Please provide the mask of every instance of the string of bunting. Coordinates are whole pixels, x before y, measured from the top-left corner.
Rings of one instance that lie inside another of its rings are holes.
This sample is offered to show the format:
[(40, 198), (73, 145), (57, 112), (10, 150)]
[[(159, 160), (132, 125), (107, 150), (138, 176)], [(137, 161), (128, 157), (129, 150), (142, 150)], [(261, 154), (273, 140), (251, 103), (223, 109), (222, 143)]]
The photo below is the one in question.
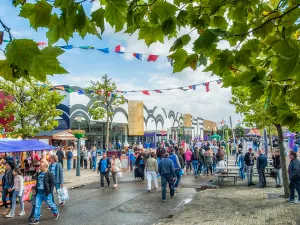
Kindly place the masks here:
[[(96, 48), (93, 46), (88, 45), (86, 46), (65, 45), (59, 45), (61, 46), (56, 46), (58, 47), (65, 50), (78, 49), (90, 50), (94, 50), (102, 52), (106, 54), (108, 54), (112, 51), (119, 54), (132, 54), (132, 56), (141, 61), (154, 62), (160, 57), (167, 57), (167, 59), (171, 66), (173, 66), (174, 62), (175, 61), (171, 58), (165, 55), (149, 54), (145, 54), (134, 52), (130, 52), (126, 51), (126, 48), (120, 45), (116, 46), (113, 50), (107, 47), (105, 48)], [(48, 44), (44, 42), (37, 42), (37, 43), (40, 47), (44, 47)], [(9, 40), (3, 40), (3, 42), (9, 42)], [(197, 67), (201, 66), (200, 65), (199, 61)], [(2, 44), (0, 39), (0, 45)]]
[[(206, 88), (206, 92), (210, 92), (210, 83), (215, 82), (219, 84), (221, 84), (223, 80), (219, 79), (217, 80), (210, 81), (208, 82), (195, 84), (187, 86), (172, 88), (155, 89), (149, 90), (134, 90), (126, 91), (118, 90), (114, 92), (106, 92), (103, 90), (98, 90), (95, 92), (105, 94), (111, 97), (116, 97), (118, 93), (124, 94), (133, 93), (141, 93), (145, 95), (150, 95), (150, 92), (159, 93), (163, 93), (163, 91), (178, 90), (186, 91), (191, 90), (196, 90), (197, 86), (203, 86)], [(64, 85), (59, 85), (61, 86), (50, 86), (51, 91), (52, 90), (57, 90), (64, 91), (70, 93), (77, 92), (79, 96), (80, 95), (85, 94), (85, 90), (81, 89), (77, 90), (78, 89), (73, 89), (68, 86)], [(39, 86), (47, 87), (47, 86), (43, 84), (39, 84)], [(94, 92), (95, 91), (89, 91), (90, 94)]]

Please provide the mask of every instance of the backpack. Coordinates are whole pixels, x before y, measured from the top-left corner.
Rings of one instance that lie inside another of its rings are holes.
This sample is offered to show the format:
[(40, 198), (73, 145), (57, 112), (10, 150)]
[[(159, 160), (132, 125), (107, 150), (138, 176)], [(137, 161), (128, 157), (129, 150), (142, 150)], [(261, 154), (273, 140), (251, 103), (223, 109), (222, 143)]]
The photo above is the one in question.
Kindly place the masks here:
[(67, 158), (70, 159), (73, 157), (73, 154), (70, 150), (67, 155)]

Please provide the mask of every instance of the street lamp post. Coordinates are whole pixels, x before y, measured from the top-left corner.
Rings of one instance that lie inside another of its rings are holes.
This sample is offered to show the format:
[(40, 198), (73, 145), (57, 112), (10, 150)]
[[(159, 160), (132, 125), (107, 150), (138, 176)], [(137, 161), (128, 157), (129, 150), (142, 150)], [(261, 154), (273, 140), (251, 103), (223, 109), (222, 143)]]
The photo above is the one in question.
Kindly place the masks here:
[[(80, 138), (77, 138), (77, 161), (76, 172), (76, 176), (80, 176)], [(79, 124), (79, 131), (81, 127), (80, 125), (82, 120), (84, 120), (84, 117), (83, 116), (79, 114), (80, 115), (77, 115), (75, 119)]]

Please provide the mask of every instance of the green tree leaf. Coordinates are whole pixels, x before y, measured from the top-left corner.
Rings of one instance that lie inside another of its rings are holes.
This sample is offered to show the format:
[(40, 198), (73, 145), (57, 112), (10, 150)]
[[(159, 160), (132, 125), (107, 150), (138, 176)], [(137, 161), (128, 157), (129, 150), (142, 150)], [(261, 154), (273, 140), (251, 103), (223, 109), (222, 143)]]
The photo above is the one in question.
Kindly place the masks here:
[[(49, 45), (51, 45), (54, 43), (55, 43), (61, 38), (68, 42), (69, 38), (73, 36), (73, 33), (67, 32), (69, 30), (65, 29), (68, 28), (63, 19), (58, 17), (57, 14), (55, 14), (51, 16), (51, 17), (49, 29), (46, 35), (47, 35)], [(69, 23), (69, 27), (74, 25), (70, 25)], [(75, 29), (73, 26), (72, 29)]]
[(194, 42), (194, 46), (193, 50), (196, 51), (204, 49), (210, 49), (217, 40), (217, 35), (210, 29), (206, 29), (203, 34), (200, 35), (198, 39)]
[(213, 21), (213, 26), (219, 28), (223, 30), (226, 30), (228, 25), (226, 19), (222, 16), (214, 16)]
[(85, 28), (86, 24), (86, 15), (82, 5), (79, 5), (78, 8), (78, 12), (76, 16), (76, 27), (79, 31), (80, 32)]
[(6, 57), (9, 64), (12, 64), (23, 70), (27, 70), (29, 71), (34, 58), (35, 56), (40, 54), (40, 51), (38, 47), (38, 44), (32, 40), (24, 39), (16, 39), (7, 45)]
[(181, 48), (188, 44), (190, 42), (191, 38), (189, 34), (186, 34), (177, 39), (176, 40), (173, 45), (170, 49), (170, 51), (174, 51), (178, 49), (179, 48)]
[(183, 49), (179, 49), (171, 55), (168, 57), (172, 58), (175, 62), (174, 63), (173, 69), (173, 73), (179, 72), (181, 71), (188, 66), (190, 65), (186, 65), (186, 60), (188, 56), (188, 53)]
[(175, 32), (176, 30), (176, 21), (171, 17), (169, 18), (162, 23), (162, 31), (166, 36), (171, 34)]
[(144, 39), (147, 46), (149, 46), (157, 41), (163, 43), (164, 39), (164, 35), (161, 28), (162, 27), (156, 26), (145, 25), (140, 29), (139, 34), (139, 40), (142, 39)]
[(127, 11), (126, 11), (128, 6), (126, 0), (108, 0), (107, 3), (105, 10), (105, 17), (108, 23), (113, 27), (115, 27), (116, 31), (117, 32), (122, 30), (124, 26), (126, 19)]
[(4, 79), (8, 81), (12, 81), (14, 82), (16, 80), (13, 76), (12, 71), (12, 67), (11, 69), (10, 65), (7, 60), (0, 60), (0, 76), (4, 78)]
[(44, 1), (39, 1), (35, 4), (27, 3), (23, 5), (21, 10), (19, 16), (29, 19), (31, 27), (32, 27), (36, 30), (40, 27), (49, 27), (50, 20), (51, 16), (52, 9), (53, 7), (48, 2)]
[(153, 8), (152, 11), (158, 14), (160, 18), (161, 21), (165, 21), (166, 20), (170, 17), (171, 17), (175, 16), (175, 12), (179, 9), (176, 6), (170, 3), (163, 1), (158, 1), (153, 4)]
[(48, 75), (61, 74), (67, 74), (68, 72), (62, 67), (61, 67), (59, 62), (56, 58), (64, 52), (61, 48), (55, 47), (47, 47), (42, 50), (41, 49), (41, 54), (35, 57), (33, 61), (32, 65), (30, 69), (30, 75), (37, 79), (41, 81), (46, 81), (46, 76)]

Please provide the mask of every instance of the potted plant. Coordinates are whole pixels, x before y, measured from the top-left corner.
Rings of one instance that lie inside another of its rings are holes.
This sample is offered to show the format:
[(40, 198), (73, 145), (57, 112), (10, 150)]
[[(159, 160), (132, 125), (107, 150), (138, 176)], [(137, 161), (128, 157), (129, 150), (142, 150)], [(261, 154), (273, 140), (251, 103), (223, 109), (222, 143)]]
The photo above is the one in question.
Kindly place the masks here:
[(80, 139), (84, 137), (85, 131), (83, 130), (72, 130), (71, 133), (78, 139)]

